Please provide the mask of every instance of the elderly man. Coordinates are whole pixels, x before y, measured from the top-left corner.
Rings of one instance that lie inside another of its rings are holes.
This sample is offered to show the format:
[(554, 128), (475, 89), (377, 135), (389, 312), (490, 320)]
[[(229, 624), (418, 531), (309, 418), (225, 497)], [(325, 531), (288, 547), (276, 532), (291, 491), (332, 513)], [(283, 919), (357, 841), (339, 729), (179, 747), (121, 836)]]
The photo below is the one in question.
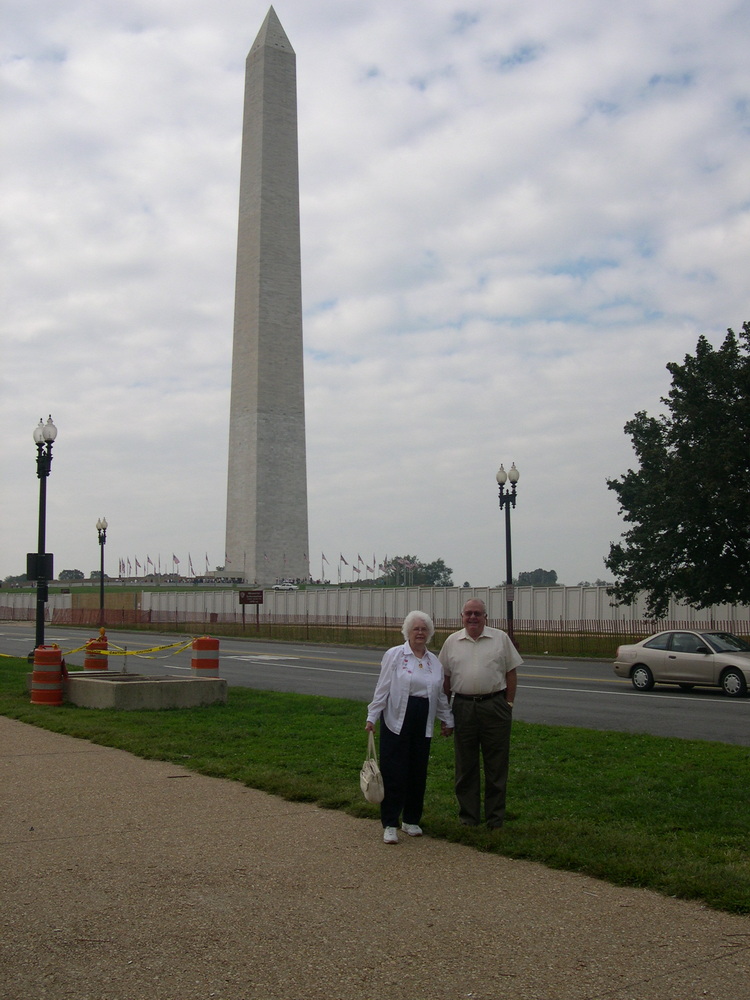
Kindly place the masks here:
[(501, 828), (504, 822), (512, 714), (517, 682), (516, 668), (523, 662), (507, 633), (486, 625), (487, 613), (484, 601), (473, 599), (465, 603), (462, 611), (463, 629), (448, 636), (439, 655), (443, 667), (445, 690), (452, 703), (455, 725), (455, 791), (459, 806), (459, 819), (464, 825), (477, 826), (481, 819), (481, 795), (480, 750), (484, 768), (485, 793), (484, 798), (485, 820), (489, 828)]

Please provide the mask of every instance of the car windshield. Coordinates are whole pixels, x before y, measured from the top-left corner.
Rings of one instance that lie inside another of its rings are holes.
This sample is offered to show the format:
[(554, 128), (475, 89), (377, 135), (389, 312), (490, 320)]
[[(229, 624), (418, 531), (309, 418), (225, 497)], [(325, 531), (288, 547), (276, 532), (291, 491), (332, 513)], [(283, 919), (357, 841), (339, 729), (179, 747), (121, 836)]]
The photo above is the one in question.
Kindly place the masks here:
[(744, 640), (730, 633), (719, 632), (715, 633), (703, 633), (702, 636), (708, 642), (712, 648), (718, 652), (750, 652), (750, 645)]

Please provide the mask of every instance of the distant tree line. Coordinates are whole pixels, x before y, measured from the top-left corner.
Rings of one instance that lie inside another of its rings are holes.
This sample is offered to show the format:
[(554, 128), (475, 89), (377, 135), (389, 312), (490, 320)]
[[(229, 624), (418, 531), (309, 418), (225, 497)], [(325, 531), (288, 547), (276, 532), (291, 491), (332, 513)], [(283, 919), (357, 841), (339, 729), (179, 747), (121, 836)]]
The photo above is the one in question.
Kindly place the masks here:
[(382, 564), (382, 575), (374, 580), (375, 585), (388, 587), (404, 585), (414, 586), (453, 587), (452, 569), (446, 566), (444, 560), (439, 558), (429, 563), (424, 563), (415, 556), (408, 554), (404, 556), (397, 556), (387, 560)]
[(545, 570), (540, 567), (532, 571), (520, 572), (514, 582), (518, 586), (545, 587), (556, 586), (558, 581), (558, 573), (554, 570)]
[[(527, 571), (521, 572), (513, 580), (514, 585), (520, 587), (547, 587), (562, 586), (558, 579), (557, 571), (538, 568), (532, 571)], [(612, 586), (608, 582), (601, 579), (596, 579), (593, 583), (588, 580), (581, 580), (576, 584), (580, 587), (591, 587)], [(503, 586), (502, 583), (497, 586)]]

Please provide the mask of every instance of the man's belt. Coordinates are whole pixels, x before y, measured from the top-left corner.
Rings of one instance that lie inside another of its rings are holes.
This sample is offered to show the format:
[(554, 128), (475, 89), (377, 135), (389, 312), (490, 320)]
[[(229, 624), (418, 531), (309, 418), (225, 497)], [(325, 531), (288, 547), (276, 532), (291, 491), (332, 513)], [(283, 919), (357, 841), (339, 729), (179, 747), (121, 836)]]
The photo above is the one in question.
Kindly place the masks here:
[(505, 691), (498, 691), (485, 694), (468, 695), (466, 694), (454, 693), (454, 697), (464, 700), (475, 701), (475, 702), (482, 701), (504, 695)]

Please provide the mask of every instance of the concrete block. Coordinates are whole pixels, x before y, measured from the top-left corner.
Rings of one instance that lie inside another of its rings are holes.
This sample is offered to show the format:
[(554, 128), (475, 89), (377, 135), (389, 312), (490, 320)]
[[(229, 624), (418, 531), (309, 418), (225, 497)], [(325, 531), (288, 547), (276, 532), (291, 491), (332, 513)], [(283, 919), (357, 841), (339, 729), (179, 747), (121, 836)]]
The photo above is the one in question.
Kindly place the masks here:
[(70, 672), (63, 686), (63, 701), (82, 707), (99, 709), (112, 708), (123, 710), (156, 710), (186, 708), (227, 703), (227, 681), (222, 678), (167, 676), (155, 677), (144, 675), (88, 671), (84, 673)]

